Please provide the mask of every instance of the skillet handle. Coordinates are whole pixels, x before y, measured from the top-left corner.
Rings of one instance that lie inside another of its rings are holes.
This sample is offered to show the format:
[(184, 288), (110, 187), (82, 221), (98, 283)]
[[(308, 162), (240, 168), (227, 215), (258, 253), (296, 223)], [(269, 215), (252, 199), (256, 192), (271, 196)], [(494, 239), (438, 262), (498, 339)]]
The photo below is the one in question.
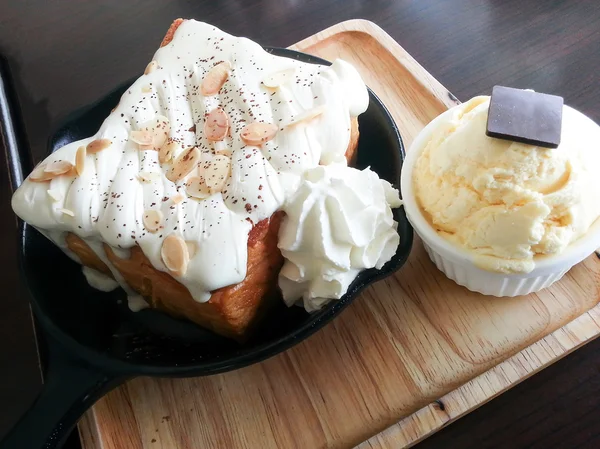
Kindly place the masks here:
[(127, 376), (120, 376), (104, 372), (97, 368), (85, 364), (83, 360), (74, 358), (66, 354), (62, 348), (48, 335), (48, 366), (42, 391), (34, 403), (0, 444), (0, 449), (58, 449), (63, 446), (71, 431), (85, 411), (89, 408), (101, 397), (109, 391), (127, 380)]
[(25, 130), (22, 120), (14, 86), (6, 60), (0, 54), (0, 136), (6, 151), (6, 155), (11, 187), (13, 191), (22, 183), (25, 176), (32, 168), (32, 159), (26, 137)]
[[(71, 431), (85, 411), (107, 392), (127, 380), (128, 376), (105, 372), (96, 367), (88, 365), (82, 360), (67, 355), (51, 336), (46, 336), (48, 352), (48, 361), (44, 386), (35, 402), (0, 444), (0, 449), (57, 449), (63, 446)], [(32, 160), (12, 80), (6, 60), (0, 54), (0, 137), (5, 148), (10, 179), (12, 190), (16, 190), (23, 181), (25, 176), (32, 168)]]

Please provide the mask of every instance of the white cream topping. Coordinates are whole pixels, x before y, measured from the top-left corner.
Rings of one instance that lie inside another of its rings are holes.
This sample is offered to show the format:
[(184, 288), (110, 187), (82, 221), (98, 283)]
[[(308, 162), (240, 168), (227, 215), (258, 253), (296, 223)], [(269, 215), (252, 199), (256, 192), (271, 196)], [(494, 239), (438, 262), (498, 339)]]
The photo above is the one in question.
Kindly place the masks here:
[(100, 291), (109, 292), (119, 287), (119, 284), (112, 278), (96, 270), (86, 266), (82, 266), (82, 272), (90, 286)]
[(138, 312), (142, 310), (146, 309), (150, 307), (148, 303), (141, 295), (135, 294), (132, 294), (128, 295), (128, 304), (130, 309), (134, 312)]
[[(181, 275), (171, 274), (188, 288), (196, 301), (207, 301), (213, 290), (242, 281), (246, 275), (247, 241), (252, 224), (271, 216), (297, 188), (304, 171), (323, 163), (342, 161), (349, 142), (351, 117), (364, 112), (369, 104), (367, 90), (356, 70), (346, 62), (337, 59), (331, 67), (309, 64), (269, 54), (249, 39), (234, 37), (204, 23), (187, 19), (176, 31), (173, 41), (156, 52), (146, 74), (135, 81), (94, 136), (65, 146), (48, 157), (44, 163), (67, 161), (74, 165), (73, 170), (45, 182), (33, 182), (28, 178), (13, 196), (12, 208), (23, 220), (40, 229), (61, 248), (65, 249), (64, 234), (69, 231), (83, 238), (106, 263), (101, 246), (104, 241), (127, 258), (127, 249), (137, 244), (157, 270), (168, 271), (160, 256), (164, 238), (174, 233), (197, 248)], [(173, 162), (159, 163), (159, 152), (152, 149), (140, 150), (141, 143), (145, 142), (144, 129), (162, 121), (167, 124), (168, 142), (174, 142), (173, 159), (194, 145), (201, 151), (201, 164), (175, 183), (166, 178)], [(217, 157), (216, 152), (231, 155), (231, 174), (222, 190), (201, 201), (186, 195), (185, 180), (198, 175)], [(246, 145), (239, 136), (243, 128), (254, 121), (272, 123), (279, 128), (273, 139), (259, 146)], [(229, 116), (229, 132), (222, 141), (209, 141), (205, 134), (205, 115), (219, 106)], [(231, 65), (230, 73), (217, 94), (203, 97), (200, 87), (208, 72), (223, 60)], [(149, 210), (160, 210), (160, 228), (154, 233), (144, 226), (151, 220), (143, 215)], [(323, 111), (316, 117), (293, 126), (286, 126), (316, 108)], [(106, 139), (98, 152), (77, 150), (98, 139)], [(128, 290), (115, 269), (108, 264), (120, 284)], [(263, 80), (270, 84), (281, 82), (277, 87), (266, 87)], [(287, 76), (276, 75), (284, 70)]]
[(311, 311), (319, 309), (328, 301), (341, 298), (360, 271), (375, 267), (379, 269), (393, 257), (399, 244), (397, 224), (393, 219), (391, 208), (400, 207), (401, 203), (398, 192), (387, 181), (379, 179), (376, 173), (368, 169), (360, 171), (342, 163), (313, 168), (306, 171), (297, 192), (288, 199), (283, 208), (286, 214), (280, 230), (279, 245), (286, 260), (278, 278), (285, 302), (290, 305), (301, 299), (306, 310)]

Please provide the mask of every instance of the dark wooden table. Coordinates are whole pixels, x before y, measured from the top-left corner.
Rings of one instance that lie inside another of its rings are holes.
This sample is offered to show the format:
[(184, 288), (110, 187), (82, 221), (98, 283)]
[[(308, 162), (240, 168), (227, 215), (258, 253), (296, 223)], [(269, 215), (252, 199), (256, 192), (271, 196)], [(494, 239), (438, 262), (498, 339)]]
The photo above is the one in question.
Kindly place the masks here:
[[(30, 144), (36, 161), (44, 155), (47, 136), (70, 111), (88, 103), (139, 72), (151, 56), (171, 21), (178, 16), (208, 21), (234, 34), (245, 35), (263, 44), (287, 46), (330, 25), (351, 18), (366, 18), (379, 24), (461, 100), (489, 92), (495, 83), (563, 95), (565, 102), (600, 122), (600, 4), (595, 0), (530, 1), (522, 0), (302, 0), (230, 0), (216, 1), (106, 0), (99, 2), (64, 0), (60, 2), (4, 0), (0, 3), (0, 53), (8, 58), (15, 77)], [(517, 448), (600, 447), (600, 340), (591, 343), (425, 441), (418, 448)], [(34, 399), (42, 384), (26, 290), (19, 278), (16, 260), (15, 220), (12, 216), (5, 158), (0, 158), (0, 386), (0, 437)]]

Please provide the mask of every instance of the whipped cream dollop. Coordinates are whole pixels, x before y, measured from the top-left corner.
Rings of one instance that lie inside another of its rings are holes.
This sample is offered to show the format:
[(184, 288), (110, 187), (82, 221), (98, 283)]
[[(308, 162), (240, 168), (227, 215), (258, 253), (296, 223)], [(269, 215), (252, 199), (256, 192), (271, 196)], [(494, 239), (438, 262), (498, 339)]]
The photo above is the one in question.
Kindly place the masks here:
[(350, 284), (362, 270), (375, 267), (379, 269), (393, 257), (399, 244), (399, 237), (391, 209), (401, 205), (398, 191), (368, 168), (361, 171), (341, 163), (312, 168), (305, 172), (298, 190), (287, 200), (283, 207), (286, 214), (280, 230), (279, 245), (285, 258), (285, 262), (278, 278), (285, 302), (290, 305), (301, 299), (307, 312), (316, 310), (332, 299), (338, 299), (345, 294)]
[[(351, 136), (351, 119), (366, 110), (369, 101), (366, 86), (355, 69), (345, 61), (335, 60), (331, 66), (315, 65), (272, 55), (250, 40), (232, 36), (210, 25), (187, 19), (177, 29), (171, 42), (157, 51), (143, 75), (134, 82), (94, 136), (66, 145), (48, 157), (13, 195), (12, 206), (17, 215), (43, 233), (72, 257), (65, 243), (66, 233), (73, 233), (83, 239), (110, 268), (116, 280), (129, 294), (133, 294), (106, 257), (101, 245), (106, 243), (121, 257), (128, 257), (130, 247), (138, 244), (154, 267), (171, 274), (188, 289), (195, 300), (205, 302), (216, 289), (241, 282), (246, 276), (248, 234), (254, 224), (273, 215), (297, 189), (306, 171), (319, 165), (342, 161)], [(267, 130), (274, 134), (270, 140), (253, 145), (254, 134), (243, 135), (244, 127), (255, 122), (268, 124)], [(87, 271), (88, 278), (97, 286), (110, 287)], [(228, 130), (219, 127), (224, 113), (228, 118)], [(216, 80), (222, 82), (215, 93), (208, 93)], [(197, 163), (188, 174), (186, 164)], [(192, 180), (204, 179), (205, 185), (195, 184)], [(193, 252), (186, 251), (186, 246), (196, 248)], [(209, 181), (214, 189), (207, 193)], [(170, 235), (169, 246), (163, 245)]]

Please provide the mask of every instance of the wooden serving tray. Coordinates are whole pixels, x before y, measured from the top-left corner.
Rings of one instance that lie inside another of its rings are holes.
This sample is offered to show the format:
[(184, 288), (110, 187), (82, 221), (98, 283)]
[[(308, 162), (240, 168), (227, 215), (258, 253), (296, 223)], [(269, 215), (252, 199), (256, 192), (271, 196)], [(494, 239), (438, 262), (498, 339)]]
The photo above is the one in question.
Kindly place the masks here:
[[(409, 446), (484, 403), (600, 334), (600, 259), (592, 256), (574, 268), (557, 284), (545, 291), (527, 297), (500, 299), (474, 294), (446, 279), (430, 261), (417, 237), (409, 261), (396, 275), (367, 289), (337, 320), (298, 346), (265, 362), (230, 373), (195, 379), (137, 379), (103, 397), (84, 418), (79, 426), (85, 449), (310, 448), (330, 447), (393, 448)], [(407, 148), (417, 133), (431, 120), (458, 101), (378, 26), (361, 19), (340, 23), (291, 47), (331, 60), (340, 57), (354, 64), (394, 116)]]

